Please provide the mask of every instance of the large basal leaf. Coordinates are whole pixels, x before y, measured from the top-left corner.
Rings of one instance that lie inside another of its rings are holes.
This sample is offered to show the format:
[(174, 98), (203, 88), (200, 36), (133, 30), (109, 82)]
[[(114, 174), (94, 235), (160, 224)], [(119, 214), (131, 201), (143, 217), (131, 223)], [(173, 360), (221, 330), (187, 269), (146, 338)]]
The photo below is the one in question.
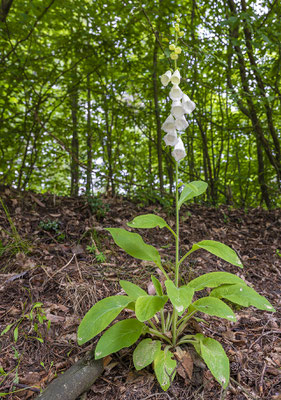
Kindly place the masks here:
[(230, 307), (222, 301), (217, 298), (213, 297), (203, 297), (193, 303), (191, 307), (199, 311), (209, 315), (215, 316), (229, 320), (234, 322), (236, 319), (235, 315)]
[(201, 356), (204, 360), (207, 366), (215, 378), (221, 385), (224, 389), (228, 386), (230, 373), (229, 362), (228, 358), (222, 346), (219, 342), (212, 338), (208, 338), (201, 334), (196, 334), (196, 338), (200, 340), (200, 344)]
[(135, 284), (132, 283), (128, 281), (122, 280), (119, 281), (119, 282), (121, 286), (126, 293), (131, 299), (135, 300), (139, 297), (142, 296), (146, 296), (147, 294), (144, 290)]
[(161, 261), (160, 256), (157, 250), (153, 246), (145, 244), (142, 238), (139, 234), (129, 232), (123, 229), (119, 228), (106, 228), (111, 234), (116, 244), (130, 255), (138, 259), (155, 262), (157, 265), (161, 265)]
[(133, 356), (133, 360), (136, 370), (140, 370), (144, 368), (153, 362), (156, 355), (161, 348), (161, 342), (157, 340), (153, 340), (149, 338), (141, 341), (138, 345), (134, 351)]
[(260, 295), (253, 289), (245, 285), (236, 284), (234, 285), (225, 285), (221, 287), (214, 289), (210, 294), (210, 296), (227, 299), (232, 302), (240, 305), (246, 307), (250, 306), (254, 306), (259, 309), (268, 311), (272, 312), (276, 311), (270, 303), (265, 297)]
[(192, 288), (196, 291), (202, 290), (206, 287), (210, 287), (211, 288), (219, 286), (225, 284), (237, 284), (235, 283), (247, 285), (246, 284), (241, 278), (240, 278), (233, 274), (226, 272), (213, 272), (205, 274), (204, 274), (193, 280), (188, 283), (187, 286)]
[(151, 274), (151, 279), (155, 289), (157, 295), (159, 296), (163, 296), (163, 292), (162, 287), (160, 282), (157, 278), (152, 275)]
[(168, 299), (168, 296), (151, 296), (148, 295), (140, 297), (136, 300), (135, 309), (135, 313), (138, 320), (142, 322), (146, 321), (150, 319), (159, 311), (163, 308)]
[(235, 251), (226, 245), (222, 243), (216, 241), (210, 240), (204, 240), (193, 245), (191, 250), (188, 253), (190, 254), (195, 251), (199, 249), (203, 249), (215, 255), (232, 264), (241, 268), (243, 268), (243, 265), (236, 253)]
[(204, 193), (207, 189), (208, 184), (206, 182), (200, 181), (194, 181), (187, 184), (185, 184), (184, 188), (181, 193), (179, 201), (179, 208), (186, 201), (191, 199)]
[(135, 319), (126, 319), (118, 322), (108, 329), (102, 336), (98, 342), (96, 347), (95, 354), (95, 358), (99, 359), (118, 351), (123, 348), (128, 347), (135, 343), (138, 339), (146, 326), (142, 323)]
[(166, 221), (162, 218), (156, 215), (152, 214), (145, 214), (147, 215), (143, 215), (135, 217), (132, 222), (127, 223), (128, 226), (134, 228), (153, 228), (158, 227), (162, 228), (167, 226), (167, 225)]
[(182, 315), (183, 313), (191, 303), (194, 292), (194, 289), (190, 288), (191, 287), (184, 286), (177, 288), (174, 283), (170, 280), (166, 280), (165, 283), (166, 288), (167, 292), (169, 298), (176, 310), (179, 315)]
[(132, 299), (126, 296), (112, 296), (104, 299), (95, 304), (86, 314), (82, 320), (78, 328), (77, 339), (79, 345), (83, 344), (94, 337), (107, 327), (116, 317), (132, 300)]
[(154, 360), (154, 370), (158, 381), (162, 389), (165, 391), (168, 389), (171, 383), (174, 378), (176, 371), (176, 365), (177, 365), (176, 361), (172, 359), (173, 354), (169, 351), (167, 350), (163, 350), (165, 351), (160, 350), (157, 354)]

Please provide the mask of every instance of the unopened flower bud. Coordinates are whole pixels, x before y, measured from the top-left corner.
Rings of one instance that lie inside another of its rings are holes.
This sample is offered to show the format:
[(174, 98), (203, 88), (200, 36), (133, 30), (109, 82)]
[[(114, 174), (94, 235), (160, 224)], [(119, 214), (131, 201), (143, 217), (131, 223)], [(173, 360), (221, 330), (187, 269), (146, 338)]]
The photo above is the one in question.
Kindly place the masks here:
[(177, 16), (176, 20), (179, 24), (180, 21), (180, 18), (178, 17)]
[(182, 31), (179, 32), (179, 37), (183, 37), (184, 36), (184, 32)]
[(178, 59), (178, 55), (176, 53), (172, 53), (171, 52), (170, 57), (172, 60), (177, 60)]
[(176, 23), (175, 26), (175, 31), (178, 32), (180, 31), (180, 28), (178, 23)]
[(180, 47), (176, 47), (175, 50), (176, 55), (177, 54), (181, 54), (181, 48)]
[(173, 51), (174, 51), (176, 47), (175, 46), (174, 44), (170, 44), (169, 47), (170, 50)]

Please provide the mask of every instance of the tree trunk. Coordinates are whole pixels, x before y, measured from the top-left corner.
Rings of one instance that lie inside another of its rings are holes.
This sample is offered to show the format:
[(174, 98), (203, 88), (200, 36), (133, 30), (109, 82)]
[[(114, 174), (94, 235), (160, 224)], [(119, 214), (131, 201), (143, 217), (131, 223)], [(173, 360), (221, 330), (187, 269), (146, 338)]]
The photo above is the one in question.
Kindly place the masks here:
[(9, 12), (11, 6), (13, 2), (13, 0), (2, 0), (0, 11), (0, 22), (5, 22)]
[(78, 128), (78, 123), (77, 119), (78, 107), (78, 92), (77, 88), (73, 88), (71, 94), (70, 93), (71, 101), (72, 127), (71, 155), (71, 196), (78, 196), (79, 188), (79, 167), (78, 163), (79, 157), (79, 151)]
[(86, 194), (90, 194), (91, 193), (92, 183), (92, 142), (91, 121), (91, 98), (90, 81), (90, 77), (88, 74), (87, 79), (87, 162), (86, 183)]

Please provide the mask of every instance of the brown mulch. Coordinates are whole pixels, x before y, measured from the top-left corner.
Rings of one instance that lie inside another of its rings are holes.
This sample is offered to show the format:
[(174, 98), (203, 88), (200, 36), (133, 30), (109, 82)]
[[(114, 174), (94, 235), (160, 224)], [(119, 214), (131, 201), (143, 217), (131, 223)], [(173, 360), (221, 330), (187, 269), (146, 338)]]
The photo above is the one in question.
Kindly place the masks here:
[[(104, 198), (103, 202), (109, 207), (105, 217), (92, 213), (84, 197), (73, 198), (22, 192), (1, 186), (0, 195), (9, 212), (10, 221), (0, 203), (0, 332), (10, 324), (14, 324), (7, 333), (0, 336), (0, 393), (14, 392), (5, 399), (33, 399), (55, 376), (68, 368), (88, 351), (96, 341), (79, 347), (76, 342), (76, 333), (79, 322), (88, 309), (97, 301), (107, 296), (120, 293), (119, 279), (129, 280), (147, 289), (154, 268), (151, 263), (134, 259), (115, 246), (105, 227), (127, 227), (126, 223), (138, 214), (155, 213), (167, 219), (170, 225), (174, 225), (174, 217), (157, 205), (142, 207), (123, 198)], [(223, 206), (216, 208), (194, 204), (183, 207), (181, 214), (181, 251), (183, 255), (195, 242), (205, 239), (218, 240), (232, 247), (239, 254), (245, 269), (239, 269), (203, 251), (193, 253), (190, 260), (182, 268), (183, 282), (207, 272), (224, 271), (235, 273), (268, 299), (278, 311), (274, 314), (250, 308), (236, 308), (237, 322), (233, 323), (213, 317), (208, 319), (208, 324), (199, 324), (195, 328), (220, 341), (229, 356), (231, 364), (231, 380), (227, 393), (221, 393), (220, 387), (202, 363), (194, 366), (194, 372), (191, 380), (183, 374), (176, 377), (168, 391), (163, 393), (155, 378), (150, 367), (136, 373), (132, 363), (133, 347), (113, 355), (104, 373), (95, 383), (84, 399), (94, 400), (199, 399), (210, 400), (281, 399), (281, 210), (266, 211), (260, 208), (243, 211)], [(171, 270), (174, 254), (173, 239), (168, 231), (154, 229), (142, 231), (145, 242), (154, 245), (159, 250), (167, 271)], [(105, 260), (101, 262), (86, 248), (94, 244)], [(42, 321), (38, 313), (39, 309), (51, 322), (49, 329), (46, 321)], [(42, 303), (41, 308), (31, 309), (38, 303)]]

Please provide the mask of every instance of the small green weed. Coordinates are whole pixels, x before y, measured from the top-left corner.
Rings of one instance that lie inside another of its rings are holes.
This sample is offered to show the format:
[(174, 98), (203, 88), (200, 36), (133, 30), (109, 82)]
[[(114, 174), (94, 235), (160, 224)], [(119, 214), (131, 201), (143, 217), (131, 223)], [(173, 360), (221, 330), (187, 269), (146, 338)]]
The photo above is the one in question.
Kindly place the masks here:
[[(27, 336), (25, 333), (25, 337), (31, 339), (29, 338), (35, 339), (42, 343), (44, 342), (42, 335), (39, 330), (39, 325), (43, 325), (46, 320), (47, 322), (47, 330), (51, 329), (50, 328), (50, 322), (47, 318), (44, 310), (42, 307), (43, 303), (39, 302), (33, 303), (33, 305), (29, 313), (22, 312), (24, 313), (19, 319), (12, 323), (8, 325), (4, 329), (1, 333), (0, 336), (2, 336), (7, 333), (13, 328), (13, 339), (16, 344), (19, 336), (19, 328), (22, 323), (26, 319), (30, 321), (32, 330), (35, 332), (36, 336)], [(26, 305), (26, 301), (24, 307), (24, 309)]]
[(52, 231), (56, 233), (58, 233), (60, 228), (60, 225), (58, 221), (56, 220), (52, 220), (48, 219), (47, 221), (40, 221), (39, 226), (42, 229), (46, 231)]
[(64, 232), (61, 232), (60, 228), (61, 226), (60, 222), (56, 220), (52, 220), (48, 219), (47, 221), (40, 221), (39, 226), (41, 229), (47, 232), (54, 233), (57, 241), (62, 242), (64, 241), (66, 236)]
[(25, 254), (29, 253), (31, 249), (31, 244), (26, 240), (21, 238), (11, 217), (8, 208), (0, 197), (0, 202), (3, 208), (10, 226), (11, 232), (8, 231), (1, 227), (0, 226), (0, 231), (4, 232), (5, 236), (9, 238), (5, 244), (0, 240), (0, 256), (7, 255), (13, 255), (17, 254), (21, 252)]
[(109, 210), (109, 206), (108, 204), (104, 204), (100, 196), (99, 195), (93, 196), (88, 195), (87, 198), (87, 202), (90, 209), (91, 213), (96, 215), (97, 217), (97, 219), (102, 219), (105, 217)]

